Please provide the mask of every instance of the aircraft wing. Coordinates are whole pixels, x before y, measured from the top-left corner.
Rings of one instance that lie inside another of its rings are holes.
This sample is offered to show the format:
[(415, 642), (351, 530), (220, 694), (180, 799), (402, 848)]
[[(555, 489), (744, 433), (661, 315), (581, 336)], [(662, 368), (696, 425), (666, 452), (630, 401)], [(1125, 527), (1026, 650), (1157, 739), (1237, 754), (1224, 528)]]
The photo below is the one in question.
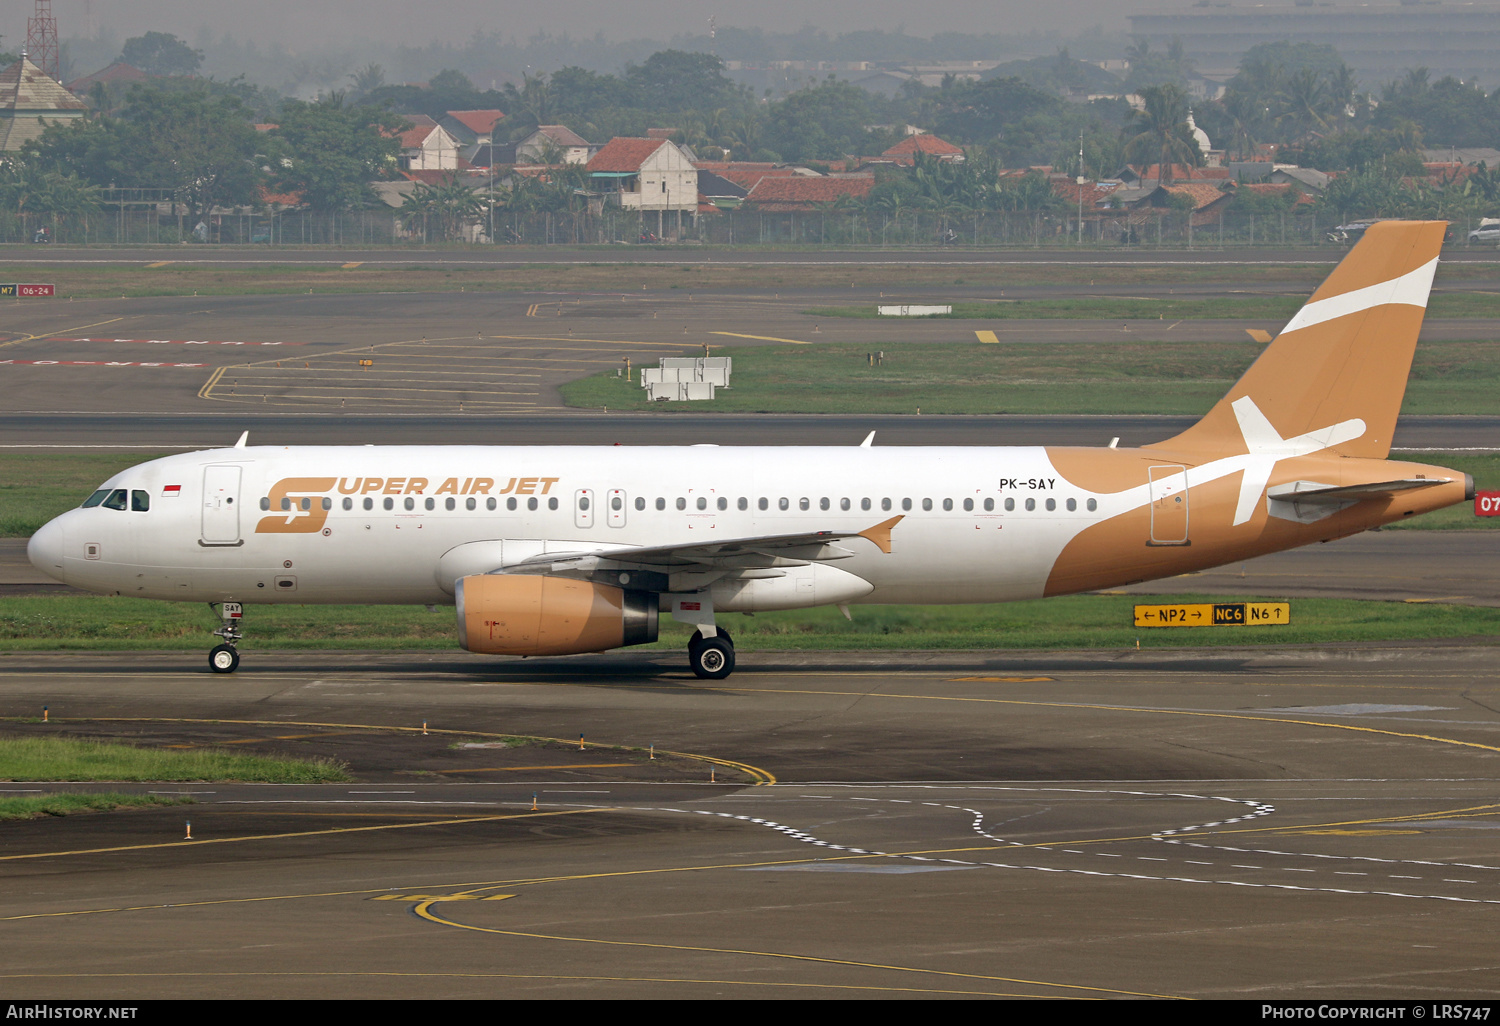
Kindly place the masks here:
[(1346, 486), (1330, 486), (1312, 482), (1300, 481), (1278, 487), (1266, 493), (1270, 499), (1307, 504), (1345, 505), (1365, 499), (1391, 495), (1399, 492), (1449, 483), (1449, 478), (1413, 478)]
[(853, 557), (857, 552), (839, 543), (862, 538), (886, 553), (891, 553), (891, 529), (904, 518), (900, 515), (859, 532), (823, 531), (687, 542), (668, 546), (610, 548), (576, 552), (547, 552), (501, 568), (496, 572), (586, 577), (623, 572), (661, 576), (662, 580), (638, 579), (637, 583), (652, 590), (668, 590), (663, 579), (688, 572), (713, 573), (720, 577), (747, 571), (773, 571), (777, 568)]

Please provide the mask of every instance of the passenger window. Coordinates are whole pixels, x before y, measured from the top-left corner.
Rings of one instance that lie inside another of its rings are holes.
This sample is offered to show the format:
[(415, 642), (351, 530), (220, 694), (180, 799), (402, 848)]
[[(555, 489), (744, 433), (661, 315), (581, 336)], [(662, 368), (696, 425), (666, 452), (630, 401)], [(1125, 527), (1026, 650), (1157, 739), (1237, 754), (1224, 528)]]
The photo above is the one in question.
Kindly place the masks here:
[(819, 507), (823, 511), (828, 511), (830, 508), (830, 500), (826, 497), (821, 497)]
[(150, 497), (148, 492), (144, 490), (132, 490), (131, 495), (131, 507), (132, 511), (142, 512), (149, 511), (150, 507)]
[(615, 511), (621, 511), (624, 507), (623, 499), (619, 496), (612, 496), (610, 503), (611, 509)]
[(1007, 497), (1004, 501), (1004, 508), (1007, 512), (1014, 511), (1015, 507), (1015, 500), (1011, 497)]
[(635, 501), (635, 507), (637, 511), (644, 511), (646, 507), (646, 500), (642, 497), (638, 497)]
[(414, 510), (415, 506), (415, 499), (412, 497), (406, 497), (404, 500), (404, 508), (408, 511)]
[(942, 500), (942, 507), (944, 511), (951, 511), (953, 508), (953, 500), (950, 498), (946, 498)]
[(448, 511), (454, 511), (456, 508), (456, 499), (450, 497), (445, 500), (445, 509)]
[[(507, 499), (506, 507), (508, 511), (516, 511), (518, 508), (518, 500), (514, 496)], [(495, 501), (493, 498), (489, 500), (488, 509), (495, 509)], [(533, 509), (535, 507), (533, 502)]]
[[(496, 498), (489, 496), (486, 500), (486, 510), (493, 511), (497, 509), (498, 502)], [(516, 501), (513, 497), (508, 502), (508, 510), (514, 510)], [(472, 508), (473, 499), (469, 500), (471, 504), (470, 508)]]
[(743, 511), (748, 510), (749, 505), (748, 498), (743, 496), (738, 498), (737, 505), (738, 510)]
[(290, 511), (292, 508), (291, 498), (287, 497), (282, 497), (280, 504), (280, 509), (283, 511)]
[(310, 511), (311, 507), (311, 497), (302, 497), (300, 501), (300, 506), (303, 511)]
[(929, 498), (922, 498), (922, 509), (925, 511), (931, 511), (933, 507), (933, 501)]
[(973, 511), (974, 505), (972, 498), (965, 498), (963, 501), (963, 507), (964, 511)]
[(584, 496), (580, 496), (578, 500), (578, 509), (581, 511), (587, 511), (590, 505), (588, 497)]
[(1089, 498), (1086, 503), (1087, 510), (1091, 512), (1096, 511), (1097, 507), (1097, 501), (1093, 498)]
[[(95, 491), (88, 497), (84, 501), (81, 508), (90, 508), (99, 506), (110, 493), (110, 489), (101, 489)], [(268, 509), (268, 501), (263, 499), (262, 502), (267, 504), (262, 506), (263, 509)]]
[(765, 497), (760, 497), (757, 504), (760, 511), (767, 511), (769, 507), (769, 500)]
[(262, 511), (269, 511), (270, 507), (270, 502), (269, 497), (262, 496), (258, 503)]
[(1056, 499), (1048, 497), (1045, 501), (1045, 507), (1048, 512), (1056, 510)]
[(705, 510), (707, 507), (707, 498), (701, 496), (697, 498), (696, 506), (698, 510)]
[[(465, 508), (469, 511), (474, 511), (477, 506), (477, 500), (473, 497), (468, 497), (465, 502)], [(495, 505), (495, 499), (488, 499), (490, 509), (493, 509)]]
[(373, 509), (373, 499), (367, 496), (363, 501), (363, 510), (369, 511)]
[(388, 497), (383, 500), (383, 510), (390, 511), (394, 509), (394, 499)]
[(333, 505), (331, 498), (323, 497), (321, 500), (321, 508), (326, 511), (331, 510)]
[(1034, 498), (1027, 498), (1025, 501), (1025, 509), (1028, 511), (1034, 511), (1036, 507), (1036, 502)]
[(992, 512), (994, 509), (994, 500), (991, 496), (984, 499), (983, 508), (986, 512)]
[(554, 511), (559, 508), (559, 503), (556, 497), (548, 498), (548, 509)]
[(810, 499), (806, 497), (799, 498), (799, 510), (804, 511), (809, 511), (811, 507)]
[(778, 508), (782, 511), (787, 511), (790, 507), (790, 503), (789, 499), (785, 497), (781, 497), (778, 501)]
[(353, 509), (353, 498), (345, 497), (342, 503), (342, 507), (345, 511), (349, 511)]
[(840, 501), (840, 507), (841, 511), (850, 511), (852, 504), (850, 498), (842, 498)]
[(719, 497), (717, 501), (717, 508), (721, 511), (727, 510), (728, 506), (728, 502), (727, 497)]
[(659, 496), (655, 501), (655, 508), (659, 511), (666, 509), (666, 500)]
[(882, 511), (890, 511), (892, 508), (892, 501), (889, 497), (881, 499), (881, 507)]
[(1069, 512), (1076, 511), (1077, 507), (1077, 503), (1075, 498), (1070, 497), (1066, 501), (1066, 508)]
[(686, 499), (680, 496), (676, 501), (676, 508), (680, 511), (686, 509)]
[(903, 498), (901, 503), (903, 512), (908, 512), (912, 510), (912, 500), (909, 498)]
[(427, 497), (424, 502), (424, 508), (428, 511), (435, 511), (435, 499), (431, 497)]
[(528, 511), (536, 511), (539, 507), (539, 500), (534, 497), (528, 499), (527, 506)]
[(861, 499), (861, 511), (869, 511), (872, 507), (872, 500), (866, 497)]

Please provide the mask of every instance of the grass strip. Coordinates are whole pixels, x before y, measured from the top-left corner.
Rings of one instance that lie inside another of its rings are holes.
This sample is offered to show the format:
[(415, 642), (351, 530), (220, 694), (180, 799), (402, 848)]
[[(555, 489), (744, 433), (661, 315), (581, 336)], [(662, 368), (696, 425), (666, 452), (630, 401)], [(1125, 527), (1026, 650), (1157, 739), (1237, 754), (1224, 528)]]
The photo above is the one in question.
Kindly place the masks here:
[[(819, 266), (819, 252), (797, 250), (797, 266), (774, 262), (735, 264), (737, 249), (695, 248), (682, 254), (694, 264), (586, 262), (587, 250), (556, 249), (554, 263), (500, 264), (492, 267), (374, 264), (354, 268), (298, 263), (292, 254), (286, 263), (233, 268), (217, 264), (173, 263), (151, 269), (142, 265), (135, 247), (116, 264), (49, 264), (43, 273), (33, 264), (0, 265), (0, 281), (31, 281), (43, 276), (55, 285), (59, 299), (184, 296), (466, 292), (518, 293), (608, 289), (729, 291), (853, 287), (886, 290), (896, 281), (908, 290), (961, 286), (999, 290), (1027, 285), (1161, 285), (1233, 282), (1237, 288), (1260, 284), (1283, 284), (1310, 292), (1325, 278), (1343, 251), (1309, 253), (1325, 263), (1183, 263), (1162, 265), (1115, 264), (1100, 266), (1054, 262), (1035, 264), (1011, 262), (977, 263), (959, 268), (926, 262), (854, 264), (839, 259)], [(1491, 281), (1495, 267), (1490, 263), (1440, 263), (1436, 282)], [(179, 247), (163, 247), (159, 253), (165, 261), (196, 259), (196, 253)], [(367, 252), (350, 248), (343, 253), (351, 263)], [(91, 259), (108, 260), (112, 250), (93, 250)], [(988, 252), (955, 255), (983, 262)], [(724, 260), (724, 267), (698, 262), (707, 259)], [(453, 254), (462, 259), (466, 250), (454, 247)], [(1166, 254), (1164, 259), (1181, 260), (1181, 254)], [(266, 258), (264, 249), (247, 256)]]
[[(1144, 647), (1201, 647), (1469, 638), (1500, 639), (1500, 609), (1452, 604), (1311, 598), (1293, 600), (1291, 625), (1283, 627), (1246, 626), (1199, 629), (1137, 629), (1132, 626), (1135, 603), (1245, 600), (1246, 596), (1167, 596), (1092, 594), (1011, 603), (956, 606), (854, 606), (852, 623), (832, 608), (727, 616), (722, 621), (742, 651), (881, 649), (1103, 649)], [(164, 650), (202, 652), (209, 646), (208, 619), (199, 605), (100, 596), (48, 596), (0, 600), (0, 651), (85, 650)], [(456, 622), (451, 608), (432, 613), (410, 606), (248, 606), (245, 621), (252, 640), (245, 657), (252, 662), (254, 649), (309, 650), (372, 649), (378, 650), (457, 649)], [(659, 649), (685, 648), (690, 629), (663, 617)]]
[[(951, 302), (951, 313), (922, 315), (919, 319), (1003, 320), (1064, 319), (1133, 320), (1288, 320), (1306, 301), (1306, 295), (1267, 295), (1199, 298), (1076, 297), (1053, 299), (1004, 299)], [(1492, 317), (1500, 314), (1500, 294), (1488, 293), (1449, 292), (1432, 294), (1427, 315), (1436, 318)], [(851, 306), (819, 307), (802, 311), (808, 315), (831, 318), (880, 319), (895, 322), (908, 318), (882, 316), (875, 304)]]
[[(609, 370), (562, 386), (567, 405), (617, 411), (857, 414), (1205, 414), (1228, 390), (1264, 348), (1246, 338), (1243, 342), (1213, 344), (1136, 340), (1102, 343), (890, 343), (731, 347), (715, 351), (733, 358), (732, 388), (718, 390), (712, 401), (650, 403), (643, 388)], [(1500, 341), (1428, 342), (1418, 346), (1402, 408), (1405, 414), (1500, 414)], [(870, 357), (877, 349), (884, 357), (872, 367)], [(1155, 439), (1127, 439), (1127, 445)]]
[(106, 812), (120, 809), (155, 807), (192, 804), (194, 800), (186, 796), (139, 795), (114, 793), (93, 794), (50, 794), (10, 797), (0, 797), (0, 821), (36, 819), (46, 816), (60, 817), (83, 812)]
[(31, 781), (130, 781), (303, 783), (342, 782), (353, 779), (343, 764), (327, 759), (302, 760), (261, 756), (211, 749), (173, 751), (115, 743), (55, 737), (12, 736), (0, 738), (0, 779)]

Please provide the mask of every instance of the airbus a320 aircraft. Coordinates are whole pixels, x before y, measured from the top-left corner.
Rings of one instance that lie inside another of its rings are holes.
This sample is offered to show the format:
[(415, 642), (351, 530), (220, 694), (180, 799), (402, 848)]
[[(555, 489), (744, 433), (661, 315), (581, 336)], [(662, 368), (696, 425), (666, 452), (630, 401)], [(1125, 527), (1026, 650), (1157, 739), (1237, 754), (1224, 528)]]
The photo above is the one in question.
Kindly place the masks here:
[(656, 640), (661, 612), (695, 627), (688, 660), (699, 677), (723, 678), (733, 670), (736, 652), (718, 614), (866, 603), (982, 603), (1075, 593), (1170, 576), (1352, 534), (1472, 498), (1472, 478), (1443, 468), (1386, 460), (1443, 238), (1444, 223), (1384, 222), (1373, 226), (1223, 399), (1196, 425), (1174, 438), (1138, 448), (972, 447), (765, 447), (245, 446), (171, 456), (124, 471), (35, 534), (27, 551), (35, 567), (67, 584), (99, 593), (210, 603), (224, 620), (208, 662), (216, 673), (237, 668), (243, 605), (255, 603), (454, 603), (461, 645), (472, 652), (527, 656), (594, 652)]

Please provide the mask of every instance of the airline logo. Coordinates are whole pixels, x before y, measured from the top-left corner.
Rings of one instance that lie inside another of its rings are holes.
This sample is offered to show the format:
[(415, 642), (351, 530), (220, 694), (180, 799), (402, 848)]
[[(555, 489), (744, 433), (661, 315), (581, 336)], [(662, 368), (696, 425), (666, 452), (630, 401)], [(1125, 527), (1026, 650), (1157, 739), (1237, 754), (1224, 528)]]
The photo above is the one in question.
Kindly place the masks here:
[(255, 533), (298, 534), (318, 533), (326, 523), (328, 512), (323, 506), (323, 497), (332, 490), (336, 482), (334, 478), (291, 478), (278, 481), (269, 493), (270, 515), (263, 517), (256, 526)]

